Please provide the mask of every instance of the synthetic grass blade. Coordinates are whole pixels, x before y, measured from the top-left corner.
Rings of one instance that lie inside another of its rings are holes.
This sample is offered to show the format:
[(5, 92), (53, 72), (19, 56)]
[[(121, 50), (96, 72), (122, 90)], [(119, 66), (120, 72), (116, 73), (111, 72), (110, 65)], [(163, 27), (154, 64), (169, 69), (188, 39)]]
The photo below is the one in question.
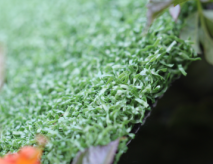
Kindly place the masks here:
[(36, 0), (8, 0), (0, 2), (0, 22), (4, 22), (0, 27), (0, 40), (6, 44), (8, 52), (7, 59), (7, 79), (0, 96), (0, 124), (1, 128), (0, 141), (0, 155), (4, 155), (10, 152), (15, 152), (24, 145), (36, 145), (35, 136), (41, 133), (49, 139), (45, 148), (42, 158), (42, 164), (68, 164), (76, 155), (79, 151), (83, 151), (91, 146), (106, 145), (120, 137), (126, 136), (125, 140), (120, 141), (118, 148), (118, 153), (115, 158), (117, 162), (120, 155), (127, 150), (126, 142), (134, 138), (134, 134), (130, 133), (134, 125), (142, 122), (146, 111), (150, 109), (150, 104), (154, 103), (156, 98), (164, 94), (172, 81), (184, 74), (187, 67), (195, 58), (190, 41), (178, 39), (181, 25), (173, 22), (168, 12), (155, 21), (146, 36), (141, 36), (146, 26), (146, 1), (136, 0), (118, 0), (114, 1), (104, 0), (63, 0), (51, 2), (47, 0), (40, 1)]
[(5, 58), (4, 53), (2, 48), (0, 46), (0, 90), (3, 85), (4, 79), (5, 64)]

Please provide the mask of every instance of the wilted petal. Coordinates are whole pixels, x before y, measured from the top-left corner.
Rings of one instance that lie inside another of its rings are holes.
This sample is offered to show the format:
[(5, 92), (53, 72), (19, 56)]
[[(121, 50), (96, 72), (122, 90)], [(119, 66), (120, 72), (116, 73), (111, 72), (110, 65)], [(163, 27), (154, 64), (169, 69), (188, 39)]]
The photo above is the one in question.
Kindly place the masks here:
[(175, 22), (176, 20), (177, 22), (178, 17), (180, 13), (181, 9), (180, 5), (175, 5), (177, 6), (171, 6), (169, 9), (169, 11), (171, 15)]

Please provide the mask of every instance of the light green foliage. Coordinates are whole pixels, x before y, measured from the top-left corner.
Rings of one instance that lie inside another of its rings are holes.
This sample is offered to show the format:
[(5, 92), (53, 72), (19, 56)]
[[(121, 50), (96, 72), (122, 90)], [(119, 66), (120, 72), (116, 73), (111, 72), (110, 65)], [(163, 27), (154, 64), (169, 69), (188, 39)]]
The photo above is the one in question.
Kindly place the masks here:
[[(61, 164), (69, 163), (79, 150), (95, 145), (104, 145), (122, 136), (127, 136), (130, 140), (134, 135), (129, 133), (135, 123), (141, 123), (146, 110), (150, 110), (149, 103), (154, 103), (156, 98), (162, 95), (172, 81), (183, 73), (193, 57), (193, 52), (189, 42), (181, 40), (177, 37), (179, 28), (174, 29), (174, 25), (170, 17), (167, 13), (155, 21), (146, 37), (141, 35), (146, 23), (146, 2), (139, 0), (89, 0), (59, 0), (45, 0), (41, 1), (35, 0), (9, 0), (0, 2), (0, 40), (7, 45), (7, 69), (6, 82), (1, 92), (0, 99), (0, 155), (16, 151), (22, 146), (35, 144), (34, 138), (36, 134), (41, 133), (47, 136), (51, 142), (46, 146), (42, 163)], [(120, 144), (118, 157), (126, 150), (125, 141)]]
[[(200, 3), (203, 2), (210, 2), (209, 0), (205, 1), (198, 0), (193, 2), (197, 2), (196, 5), (197, 11), (194, 11), (194, 13), (189, 14), (185, 21), (185, 25), (181, 32), (180, 38), (185, 40), (190, 38), (192, 40), (194, 49), (195, 49), (196, 53), (202, 53), (200, 46), (201, 44), (202, 46), (203, 53), (205, 56), (205, 58), (208, 63), (213, 64), (213, 49), (212, 44), (213, 46), (213, 40), (212, 36), (213, 32), (213, 11), (211, 10), (205, 10), (203, 7), (204, 4)], [(208, 6), (209, 4), (207, 3), (206, 5)], [(192, 4), (191, 7), (193, 6)]]

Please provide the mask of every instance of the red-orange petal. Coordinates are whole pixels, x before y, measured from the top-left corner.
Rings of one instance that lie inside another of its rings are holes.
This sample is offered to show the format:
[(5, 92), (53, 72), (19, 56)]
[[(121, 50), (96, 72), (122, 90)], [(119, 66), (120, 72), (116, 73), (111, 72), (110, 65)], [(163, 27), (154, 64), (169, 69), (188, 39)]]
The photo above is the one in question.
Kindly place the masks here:
[[(16, 164), (16, 162), (18, 158), (18, 154), (16, 153), (12, 154), (8, 154), (2, 159), (5, 164)], [(1, 164), (1, 163), (0, 162), (0, 164)]]
[(27, 147), (23, 147), (19, 152), (18, 151), (19, 157), (17, 160), (16, 164), (40, 164), (40, 160), (42, 152), (41, 149), (36, 148), (29, 146), (25, 146)]
[(0, 164), (5, 164), (7, 163), (3, 160), (5, 159), (0, 158)]

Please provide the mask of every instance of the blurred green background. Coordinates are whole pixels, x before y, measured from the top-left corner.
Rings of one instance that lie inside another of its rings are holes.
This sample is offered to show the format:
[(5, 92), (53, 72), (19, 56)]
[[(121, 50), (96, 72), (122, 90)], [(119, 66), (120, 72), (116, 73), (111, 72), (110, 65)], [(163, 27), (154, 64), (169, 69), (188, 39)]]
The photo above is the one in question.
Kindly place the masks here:
[(123, 155), (119, 163), (120, 164), (154, 164), (158, 163), (169, 164), (213, 164), (213, 66), (206, 63), (204, 59), (203, 60), (192, 63), (188, 70), (188, 75), (175, 81), (163, 97), (159, 99), (156, 107), (152, 109), (151, 116), (147, 118), (146, 123), (143, 125), (133, 141), (129, 144), (129, 148), (126, 154)]

